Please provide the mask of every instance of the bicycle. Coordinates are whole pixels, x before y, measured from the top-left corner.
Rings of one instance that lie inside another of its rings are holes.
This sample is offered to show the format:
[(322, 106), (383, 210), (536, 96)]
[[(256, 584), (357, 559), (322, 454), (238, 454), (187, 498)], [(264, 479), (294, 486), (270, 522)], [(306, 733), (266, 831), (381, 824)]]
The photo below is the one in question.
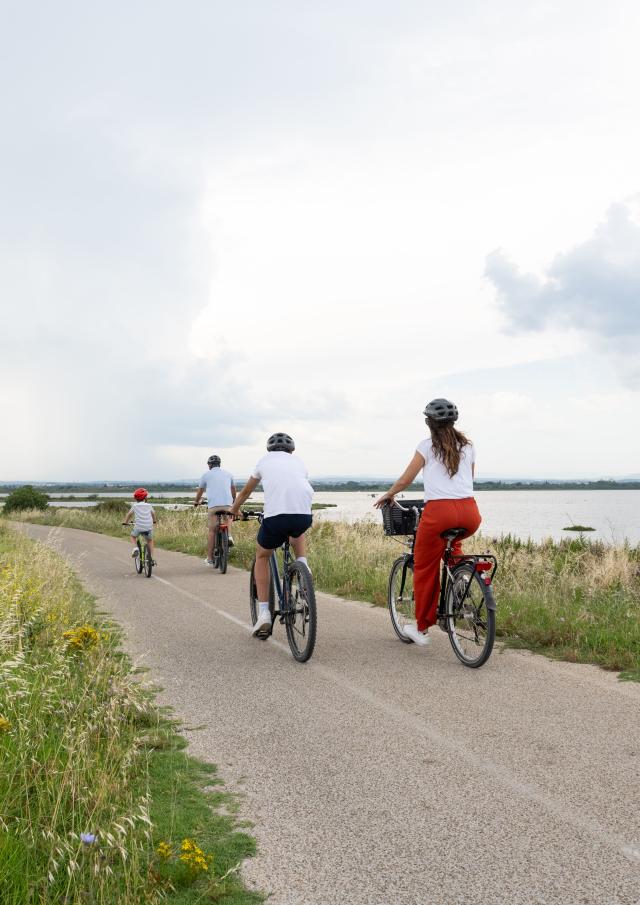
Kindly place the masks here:
[[(314, 586), (311, 573), (306, 565), (293, 559), (288, 538), (282, 546), (282, 565), (280, 569), (276, 550), (273, 550), (269, 561), (270, 570), (269, 605), (272, 620), (270, 629), (263, 634), (256, 636), (265, 641), (272, 633), (276, 616), (284, 624), (290, 649), (297, 662), (305, 662), (309, 660), (315, 647), (317, 627), (317, 611)], [(255, 580), (255, 558), (251, 566), (250, 582), (250, 610), (252, 625), (256, 623), (258, 616), (258, 598)], [(261, 525), (263, 518), (263, 512), (242, 511), (243, 521), (255, 517)], [(276, 610), (276, 598), (278, 606)]]
[[(144, 573), (146, 577), (150, 578), (155, 563), (149, 550), (148, 544), (150, 537), (150, 532), (140, 532), (136, 539), (138, 551), (138, 556), (134, 557), (136, 573), (140, 574)], [(130, 523), (123, 523), (123, 526), (130, 527)]]
[[(446, 541), (441, 571), (441, 587), (437, 616), (438, 626), (447, 633), (454, 652), (462, 664), (477, 669), (489, 659), (494, 645), (496, 626), (496, 605), (492, 584), (497, 567), (497, 559), (489, 553), (477, 555), (457, 555), (452, 552), (452, 544), (467, 533), (461, 528), (450, 528), (439, 535)], [(390, 572), (388, 588), (388, 603), (392, 624), (398, 638), (405, 643), (412, 643), (404, 632), (404, 625), (415, 620), (413, 580), (414, 549), (419, 519), (425, 504), (422, 500), (406, 500), (404, 507), (397, 502), (382, 508), (384, 532), (389, 536), (411, 536), (410, 540), (400, 541), (410, 549), (394, 561)]]
[[(228, 522), (222, 522), (220, 516), (227, 513), (227, 508), (219, 507), (215, 507), (206, 511), (218, 515), (218, 523), (213, 553), (213, 558), (212, 565), (214, 569), (218, 568), (221, 574), (226, 574), (227, 570), (229, 553), (229, 527)], [(206, 502), (201, 502), (197, 505), (206, 505)]]

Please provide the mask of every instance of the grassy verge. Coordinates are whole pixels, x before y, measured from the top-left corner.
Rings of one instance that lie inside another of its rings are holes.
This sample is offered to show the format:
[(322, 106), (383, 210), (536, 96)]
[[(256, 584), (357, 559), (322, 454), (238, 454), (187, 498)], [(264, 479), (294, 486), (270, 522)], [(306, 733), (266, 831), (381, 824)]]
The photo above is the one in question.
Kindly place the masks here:
[(21, 537), (0, 524), (0, 902), (4, 905), (134, 905), (164, 901), (172, 903), (218, 902), (227, 905), (246, 905), (262, 900), (243, 889), (236, 870), (244, 857), (253, 854), (254, 841), (235, 824), (233, 799), (218, 788), (214, 767), (189, 759), (173, 723), (154, 706), (152, 695), (131, 673), (130, 663), (120, 650), (117, 628), (97, 617), (93, 600), (83, 590), (64, 561), (47, 548)]
[[(478, 535), (466, 543), (469, 552), (491, 550), (497, 555), (500, 565), (495, 584), (498, 607), (498, 632), (504, 642), (575, 662), (594, 663), (608, 669), (622, 672), (625, 678), (640, 680), (640, 548), (627, 545), (615, 547), (580, 537), (558, 542), (523, 542), (509, 536), (490, 540)], [(361, 522), (355, 525), (317, 521), (309, 532), (310, 559), (317, 587), (337, 595), (386, 605), (388, 576), (391, 562), (402, 550), (394, 540), (384, 536), (379, 525)], [(206, 527), (205, 512), (190, 510), (179, 512), (159, 511), (156, 538), (160, 547), (201, 556), (205, 556)], [(52, 509), (44, 513), (23, 513), (23, 520), (80, 528), (123, 537), (124, 533), (115, 514), (93, 510)], [(250, 523), (234, 523), (233, 534), (236, 544), (231, 561), (246, 568), (252, 561), (257, 525)]]

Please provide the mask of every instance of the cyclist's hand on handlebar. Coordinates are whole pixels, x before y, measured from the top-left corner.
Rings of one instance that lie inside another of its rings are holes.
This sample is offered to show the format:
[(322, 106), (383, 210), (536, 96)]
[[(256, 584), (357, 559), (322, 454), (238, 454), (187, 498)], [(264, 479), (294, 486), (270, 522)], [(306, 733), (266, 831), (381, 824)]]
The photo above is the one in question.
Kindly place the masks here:
[(392, 505), (395, 500), (395, 495), (388, 492), (377, 499), (373, 505), (377, 509), (381, 508), (386, 505)]

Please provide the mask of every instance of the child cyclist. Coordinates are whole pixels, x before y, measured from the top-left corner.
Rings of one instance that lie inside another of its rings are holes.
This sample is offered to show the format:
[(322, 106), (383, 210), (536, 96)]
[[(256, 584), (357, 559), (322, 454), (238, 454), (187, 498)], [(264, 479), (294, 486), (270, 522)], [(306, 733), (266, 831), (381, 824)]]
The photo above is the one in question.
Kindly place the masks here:
[(155, 512), (152, 506), (146, 500), (148, 496), (148, 492), (143, 488), (139, 488), (134, 491), (133, 496), (135, 501), (132, 505), (125, 518), (124, 525), (130, 524), (131, 518), (135, 519), (131, 533), (131, 543), (135, 546), (131, 556), (136, 558), (139, 554), (137, 543), (138, 536), (143, 533), (148, 535), (148, 546), (151, 557), (154, 558), (153, 526), (157, 523)]
[(253, 636), (268, 634), (271, 629), (271, 618), (268, 601), (270, 576), (269, 571), (269, 559), (273, 550), (280, 546), (289, 538), (298, 561), (307, 565), (305, 533), (312, 524), (312, 503), (313, 489), (309, 483), (307, 469), (301, 460), (293, 454), (295, 447), (294, 441), (288, 434), (279, 432), (272, 435), (267, 442), (267, 454), (260, 459), (243, 489), (239, 493), (229, 513), (237, 517), (243, 504), (261, 481), (264, 492), (264, 517), (258, 533), (256, 549), (255, 578), (259, 607), (258, 617), (253, 629)]

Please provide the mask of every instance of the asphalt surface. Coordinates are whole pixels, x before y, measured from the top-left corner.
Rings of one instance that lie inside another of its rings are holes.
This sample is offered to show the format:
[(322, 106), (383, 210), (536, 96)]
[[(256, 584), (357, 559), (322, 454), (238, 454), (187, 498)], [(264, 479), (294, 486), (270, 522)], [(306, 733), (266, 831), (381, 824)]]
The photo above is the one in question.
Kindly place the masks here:
[(193, 731), (186, 731), (192, 754), (216, 762), (229, 789), (241, 794), (241, 814), (252, 821), (259, 851), (244, 867), (246, 882), (270, 893), (269, 905), (614, 905), (640, 905), (640, 687), (592, 667), (555, 662), (523, 652), (497, 650), (481, 670), (465, 669), (456, 659), (445, 635), (436, 629), (432, 645), (423, 649), (396, 641), (386, 610), (319, 594), (318, 642), (311, 662), (300, 666), (290, 655), (281, 625), (268, 643), (252, 639), (248, 630), (248, 576), (237, 569), (222, 577), (194, 557), (158, 550), (158, 571), (151, 580), (135, 574), (127, 541), (69, 529), (23, 526), (27, 534), (51, 544), (67, 556), (101, 604), (126, 629), (128, 650), (164, 689), (160, 696)]

